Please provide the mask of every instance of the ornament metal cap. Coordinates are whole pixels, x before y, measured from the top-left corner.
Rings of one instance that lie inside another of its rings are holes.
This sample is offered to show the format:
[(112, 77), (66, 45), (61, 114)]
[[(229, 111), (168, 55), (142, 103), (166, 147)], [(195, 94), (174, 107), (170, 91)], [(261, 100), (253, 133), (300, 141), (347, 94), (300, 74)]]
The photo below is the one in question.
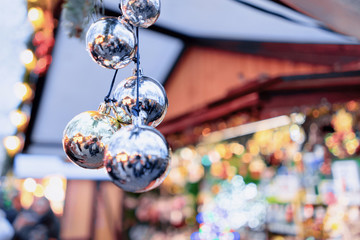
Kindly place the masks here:
[(133, 75), (136, 76), (138, 71), (139, 71), (139, 75), (142, 76), (143, 75), (143, 71), (142, 68), (136, 69), (138, 68), (134, 68), (133, 71)]

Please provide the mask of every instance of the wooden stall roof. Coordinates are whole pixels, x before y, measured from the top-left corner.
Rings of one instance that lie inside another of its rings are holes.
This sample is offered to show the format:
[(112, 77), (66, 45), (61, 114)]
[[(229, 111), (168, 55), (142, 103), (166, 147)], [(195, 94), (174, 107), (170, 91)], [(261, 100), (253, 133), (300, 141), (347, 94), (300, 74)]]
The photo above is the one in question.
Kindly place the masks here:
[(239, 51), (228, 51), (231, 49), (221, 49), (221, 44), (214, 48), (194, 45), (185, 52), (165, 85), (168, 95), (170, 106), (168, 114), (164, 122), (158, 127), (165, 135), (182, 131), (189, 127), (193, 127), (202, 123), (223, 117), (246, 108), (262, 108), (261, 118), (266, 118), (283, 112), (302, 104), (317, 104), (324, 98), (334, 101), (347, 100), (357, 98), (360, 82), (359, 64), (360, 60), (360, 47), (356, 45), (287, 44), (279, 43), (262, 43), (257, 46), (257, 50)]

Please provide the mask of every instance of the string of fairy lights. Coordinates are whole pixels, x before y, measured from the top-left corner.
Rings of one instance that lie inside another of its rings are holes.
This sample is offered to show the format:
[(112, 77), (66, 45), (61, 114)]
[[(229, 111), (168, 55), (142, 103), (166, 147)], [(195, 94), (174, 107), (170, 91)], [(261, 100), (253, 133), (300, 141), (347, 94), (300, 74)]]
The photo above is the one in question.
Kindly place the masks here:
[[(1, 17), (6, 16), (16, 17), (15, 21), (3, 21), (4, 29), (10, 37), (8, 42), (3, 45), (5, 53), (2, 56), (2, 62), (7, 67), (1, 68), (2, 75), (5, 76), (6, 86), (2, 90), (4, 94), (1, 94), (3, 102), (8, 103), (3, 107), (2, 115), (3, 131), (3, 145), (6, 151), (6, 156), (2, 166), (2, 175), (4, 175), (11, 166), (11, 159), (24, 148), (25, 135), (30, 118), (32, 103), (34, 96), (35, 88), (38, 78), (44, 75), (48, 68), (52, 59), (50, 54), (54, 43), (54, 39), (53, 34), (54, 26), (51, 3), (43, 1), (36, 1), (26, 2), (19, 0), (4, 4), (9, 5), (2, 8), (4, 12)], [(14, 29), (17, 29), (16, 34), (14, 34)], [(5, 123), (11, 123), (11, 125)]]
[(2, 127), (0, 130), (0, 138), (2, 139), (0, 163), (0, 173), (9, 177), (1, 178), (1, 183), (2, 201), (5, 208), (11, 205), (11, 199), (18, 195), (22, 208), (26, 209), (30, 208), (36, 198), (46, 197), (49, 200), (51, 208), (56, 215), (61, 215), (63, 212), (66, 187), (66, 179), (61, 176), (46, 176), (42, 179), (35, 179), (31, 178), (21, 179), (15, 179), (11, 177), (11, 171), (12, 160), (16, 154), (22, 151), (24, 146), (26, 133), (29, 122), (36, 90), (36, 86), (40, 78), (44, 76), (52, 60), (51, 53), (54, 42), (54, 31), (55, 23), (52, 13), (55, 2), (38, 0), (27, 1), (21, 0), (15, 0), (13, 1), (5, 1), (3, 6), (0, 11), (1, 26), (2, 32), (10, 38), (0, 38), (3, 49), (0, 58), (2, 65), (0, 72), (4, 77), (0, 91), (0, 100), (4, 103), (0, 109), (0, 123)]

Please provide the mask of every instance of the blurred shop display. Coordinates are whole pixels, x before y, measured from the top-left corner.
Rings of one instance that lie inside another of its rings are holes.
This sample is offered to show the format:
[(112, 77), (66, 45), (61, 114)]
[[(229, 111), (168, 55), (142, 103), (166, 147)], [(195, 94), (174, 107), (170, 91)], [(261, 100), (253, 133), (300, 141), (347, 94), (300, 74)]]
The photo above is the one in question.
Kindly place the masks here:
[(0, 207), (13, 230), (13, 239), (49, 239), (51, 238), (58, 239), (60, 235), (60, 218), (63, 214), (66, 186), (66, 180), (60, 176), (51, 176), (41, 179), (26, 178), (21, 180), (13, 178), (9, 176), (7, 179), (2, 179), (1, 182), (2, 187), (1, 192)]
[[(125, 195), (124, 201), (125, 213), (123, 219), (130, 239), (165, 239), (317, 239), (356, 239), (359, 216), (359, 196), (360, 192), (359, 163), (358, 155), (360, 150), (359, 139), (358, 111), (360, 103), (356, 101), (351, 101), (344, 104), (330, 104), (324, 101), (321, 105), (285, 116), (285, 125), (276, 127), (262, 125), (263, 130), (249, 133), (217, 142), (208, 142), (205, 136), (198, 144), (183, 146), (174, 152), (171, 172), (159, 191), (141, 195)], [(234, 121), (240, 115), (235, 115), (226, 120), (224, 124)], [(242, 119), (252, 119), (242, 112)], [(227, 133), (225, 128), (217, 133)], [(208, 125), (204, 124), (201, 128), (205, 129)], [(204, 132), (209, 138), (211, 133)]]

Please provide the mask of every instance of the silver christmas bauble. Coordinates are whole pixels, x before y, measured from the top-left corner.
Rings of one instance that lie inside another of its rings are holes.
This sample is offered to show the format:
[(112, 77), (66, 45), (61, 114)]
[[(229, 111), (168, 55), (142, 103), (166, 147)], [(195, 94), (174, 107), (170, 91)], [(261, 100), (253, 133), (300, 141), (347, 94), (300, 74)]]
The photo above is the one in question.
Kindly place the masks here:
[[(162, 121), (166, 114), (168, 106), (168, 101), (166, 93), (162, 85), (157, 81), (149, 77), (141, 75), (139, 79), (139, 99), (140, 111), (139, 115), (145, 125), (150, 125), (154, 127), (158, 126)], [(115, 107), (119, 121), (127, 124), (132, 123), (133, 109), (136, 105), (136, 98), (137, 90), (136, 83), (137, 77), (133, 76), (121, 81), (117, 86), (114, 92), (114, 99), (116, 100)]]
[(68, 158), (81, 167), (89, 169), (95, 169), (102, 168), (104, 165), (103, 161), (106, 143), (107, 145), (111, 137), (119, 128), (116, 119), (106, 114), (100, 113), (97, 111), (86, 111), (74, 117), (66, 126), (63, 135), (63, 147)]
[(152, 127), (143, 125), (130, 125), (120, 129), (120, 130), (113, 135), (106, 149), (104, 160), (106, 170), (116, 185), (125, 191), (132, 192), (144, 192), (149, 191), (159, 186), (164, 180), (169, 172), (170, 160), (170, 152), (169, 147), (165, 139), (159, 131)]
[(121, 9), (125, 19), (126, 19), (133, 25), (139, 27), (147, 28), (148, 27), (155, 23), (158, 18), (160, 14), (160, 9), (161, 7), (160, 0), (121, 0)]
[(88, 30), (86, 36), (86, 43), (87, 49), (93, 60), (103, 67), (111, 69), (119, 69), (128, 65), (132, 60), (136, 52), (136, 40), (133, 27), (124, 20), (120, 20), (114, 17), (104, 17), (92, 24)]

